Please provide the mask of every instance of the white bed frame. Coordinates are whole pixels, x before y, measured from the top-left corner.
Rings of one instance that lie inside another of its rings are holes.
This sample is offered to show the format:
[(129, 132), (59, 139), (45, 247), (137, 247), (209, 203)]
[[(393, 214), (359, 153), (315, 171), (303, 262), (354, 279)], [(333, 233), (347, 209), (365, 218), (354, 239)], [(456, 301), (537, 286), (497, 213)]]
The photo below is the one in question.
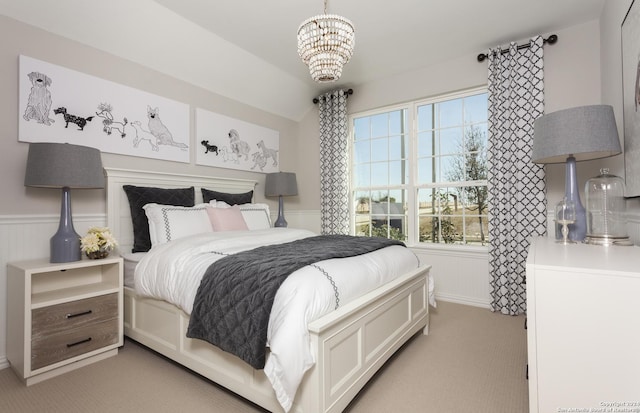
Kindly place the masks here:
[[(388, 359), (410, 338), (420, 330), (428, 335), (428, 279), (430, 266), (423, 266), (349, 303), (309, 324), (311, 346), (317, 363), (305, 375), (291, 411), (300, 413), (341, 412)], [(175, 306), (166, 302), (137, 296), (131, 288), (125, 288), (125, 304), (124, 329), (125, 335), (177, 362), (272, 412), (283, 411), (268, 380), (262, 370), (255, 370), (238, 358), (203, 341), (186, 338), (189, 316)], [(131, 185), (170, 188), (195, 186), (197, 204), (201, 198), (200, 187), (231, 193), (240, 193), (255, 189), (256, 181), (247, 180), (107, 168), (107, 222), (125, 252), (130, 251), (133, 235), (128, 200), (122, 186)]]

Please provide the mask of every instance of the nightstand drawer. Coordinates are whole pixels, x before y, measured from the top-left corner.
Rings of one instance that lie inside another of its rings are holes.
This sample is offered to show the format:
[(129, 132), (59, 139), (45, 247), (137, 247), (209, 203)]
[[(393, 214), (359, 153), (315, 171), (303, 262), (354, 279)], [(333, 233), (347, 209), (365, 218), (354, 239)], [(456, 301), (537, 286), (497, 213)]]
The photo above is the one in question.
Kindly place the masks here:
[(118, 317), (118, 294), (114, 293), (90, 298), (32, 310), (32, 340), (37, 340), (55, 334), (63, 333), (75, 328), (87, 326)]
[(31, 344), (31, 370), (35, 370), (54, 363), (89, 352), (109, 345), (118, 343), (119, 337), (119, 322), (118, 317), (114, 319), (71, 330), (67, 332), (48, 336), (38, 340), (33, 340)]

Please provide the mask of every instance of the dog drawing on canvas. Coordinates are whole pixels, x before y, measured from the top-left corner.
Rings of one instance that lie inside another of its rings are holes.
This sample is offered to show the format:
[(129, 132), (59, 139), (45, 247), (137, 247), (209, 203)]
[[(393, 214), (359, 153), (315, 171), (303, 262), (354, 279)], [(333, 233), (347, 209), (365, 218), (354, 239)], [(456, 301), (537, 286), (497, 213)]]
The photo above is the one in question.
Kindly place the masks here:
[(150, 145), (153, 151), (157, 152), (160, 148), (153, 142), (156, 142), (156, 138), (148, 131), (144, 130), (142, 127), (141, 122), (136, 120), (130, 124), (134, 129), (136, 135), (133, 141), (133, 147), (136, 148), (138, 147), (141, 141), (147, 141)]
[(252, 154), (252, 158), (254, 162), (254, 165), (250, 168), (253, 170), (257, 167), (259, 167), (262, 172), (267, 163), (267, 159), (265, 158), (261, 152), (255, 152)]
[(218, 154), (218, 147), (215, 145), (209, 144), (209, 141), (207, 140), (202, 140), (201, 143), (201, 145), (205, 147), (205, 154), (209, 153), (210, 152), (214, 152), (217, 156)]
[(271, 158), (273, 162), (273, 166), (277, 166), (278, 164), (277, 158), (278, 154), (278, 150), (266, 147), (266, 146), (263, 140), (262, 140), (257, 143), (257, 146), (262, 150), (262, 154), (265, 160), (265, 162), (270, 158)]
[(54, 114), (62, 114), (66, 123), (65, 124), (65, 128), (68, 128), (69, 123), (77, 125), (79, 129), (77, 130), (83, 131), (85, 126), (93, 119), (93, 115), (85, 118), (75, 115), (69, 113), (65, 107), (60, 107), (54, 110)]
[(235, 153), (238, 158), (242, 158), (244, 156), (247, 161), (249, 157), (250, 148), (248, 143), (244, 141), (240, 140), (239, 133), (235, 129), (231, 129), (228, 134), (230, 141), (230, 146), (233, 153)]
[(153, 109), (149, 105), (147, 108), (148, 125), (150, 133), (156, 138), (156, 145), (165, 145), (177, 147), (182, 149), (186, 149), (189, 147), (186, 144), (177, 142), (174, 141), (171, 133), (169, 130), (162, 122), (159, 115), (159, 108), (157, 107)]
[(27, 121), (33, 119), (40, 123), (48, 126), (55, 121), (49, 118), (49, 112), (52, 104), (51, 93), (48, 88), (51, 85), (52, 81), (49, 77), (44, 74), (37, 72), (32, 72), (27, 75), (32, 85), (23, 117)]

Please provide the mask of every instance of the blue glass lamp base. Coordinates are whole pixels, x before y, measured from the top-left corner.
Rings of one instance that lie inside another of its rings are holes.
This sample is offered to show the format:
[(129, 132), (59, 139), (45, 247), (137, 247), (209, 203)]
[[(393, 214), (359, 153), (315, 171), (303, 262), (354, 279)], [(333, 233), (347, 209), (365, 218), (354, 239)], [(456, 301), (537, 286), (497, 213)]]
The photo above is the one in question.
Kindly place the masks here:
[[(565, 188), (565, 196), (567, 200), (573, 201), (575, 208), (576, 220), (574, 224), (568, 225), (569, 232), (568, 237), (569, 240), (577, 242), (583, 242), (586, 236), (586, 212), (584, 207), (581, 203), (577, 181), (576, 166), (576, 162), (575, 157), (571, 156), (567, 158), (566, 165)], [(556, 224), (556, 239), (562, 239), (561, 229), (561, 225)]]
[(283, 198), (281, 194), (279, 197), (279, 206), (278, 217), (274, 224), (274, 227), (286, 227), (289, 225), (288, 224), (284, 217), (283, 208)]
[(80, 236), (75, 232), (72, 221), (70, 197), (70, 189), (66, 187), (62, 189), (62, 196), (61, 213), (59, 227), (56, 233), (50, 240), (50, 263), (60, 263), (77, 261), (81, 260)]

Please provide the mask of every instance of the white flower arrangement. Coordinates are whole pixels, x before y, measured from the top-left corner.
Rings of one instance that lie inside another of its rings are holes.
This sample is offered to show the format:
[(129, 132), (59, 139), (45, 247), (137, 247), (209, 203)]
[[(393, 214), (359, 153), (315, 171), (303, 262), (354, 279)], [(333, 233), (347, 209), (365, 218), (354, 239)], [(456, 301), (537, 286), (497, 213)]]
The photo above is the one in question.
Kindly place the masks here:
[(81, 251), (87, 254), (103, 251), (109, 252), (115, 248), (118, 245), (109, 228), (105, 227), (90, 227), (86, 236), (80, 238), (81, 246)]

